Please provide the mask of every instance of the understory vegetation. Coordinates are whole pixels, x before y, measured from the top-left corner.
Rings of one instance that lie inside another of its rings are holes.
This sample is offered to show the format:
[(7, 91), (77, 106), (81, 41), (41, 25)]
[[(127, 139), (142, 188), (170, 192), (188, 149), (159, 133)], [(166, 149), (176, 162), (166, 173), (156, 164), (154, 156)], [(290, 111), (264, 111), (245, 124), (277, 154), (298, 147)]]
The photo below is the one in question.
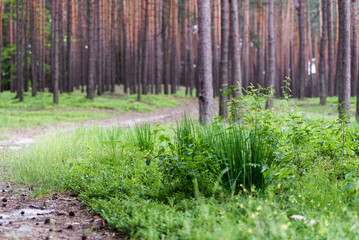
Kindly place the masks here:
[(160, 95), (147, 95), (143, 96), (141, 101), (137, 101), (136, 96), (116, 93), (107, 93), (100, 96), (94, 101), (86, 98), (86, 94), (79, 91), (71, 93), (65, 93), (60, 95), (60, 103), (57, 105), (52, 103), (52, 94), (39, 92), (37, 97), (31, 97), (31, 93), (24, 93), (25, 102), (21, 102), (16, 98), (14, 93), (6, 92), (0, 95), (0, 132), (4, 131), (8, 131), (14, 128), (25, 127), (39, 126), (67, 122), (81, 121), (89, 119), (95, 119), (108, 118), (117, 116), (118, 112), (129, 112), (134, 111), (139, 112), (152, 111), (161, 108), (167, 108), (181, 106), (181, 100), (185, 97), (184, 90), (180, 90), (177, 95), (172, 96)]
[(2, 163), (12, 179), (20, 183), (37, 186), (37, 194), (43, 194), (49, 191), (65, 191), (77, 194), (94, 213), (102, 216), (111, 227), (134, 239), (356, 239), (359, 234), (358, 212), (359, 208), (359, 180), (358, 176), (359, 154), (359, 128), (343, 120), (328, 121), (309, 117), (290, 105), (288, 99), (277, 101), (275, 110), (263, 110), (268, 97), (257, 92), (250, 92), (241, 100), (240, 106), (235, 99), (230, 102), (232, 116), (227, 121), (219, 118), (211, 125), (202, 126), (185, 114), (182, 120), (173, 126), (143, 124), (131, 129), (115, 128), (80, 128), (73, 131), (53, 133), (38, 140), (37, 144), (20, 152), (9, 152)]

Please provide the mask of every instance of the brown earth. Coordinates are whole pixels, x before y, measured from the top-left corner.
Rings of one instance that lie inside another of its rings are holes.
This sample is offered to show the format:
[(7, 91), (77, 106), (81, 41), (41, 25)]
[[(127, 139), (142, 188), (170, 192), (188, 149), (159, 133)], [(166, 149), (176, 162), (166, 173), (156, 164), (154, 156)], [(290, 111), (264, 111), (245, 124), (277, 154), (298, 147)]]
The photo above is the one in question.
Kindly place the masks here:
[[(32, 186), (21, 186), (14, 184), (9, 181), (0, 181), (0, 239), (27, 239), (25, 240), (45, 239), (125, 239), (121, 234), (110, 230), (102, 218), (98, 216), (92, 216), (90, 210), (82, 206), (80, 199), (74, 196), (56, 193), (40, 199), (34, 199), (29, 197), (33, 188)], [(193, 117), (198, 117), (198, 103), (194, 100), (187, 100), (182, 106), (169, 109), (160, 109), (154, 112), (138, 113), (119, 113), (117, 118), (97, 120), (90, 120), (79, 123), (71, 123), (48, 126), (18, 129), (11, 132), (0, 134), (8, 136), (8, 139), (0, 141), (0, 154), (4, 154), (14, 149), (21, 149), (35, 142), (36, 138), (42, 135), (55, 131), (62, 131), (79, 127), (83, 127), (100, 126), (104, 127), (119, 126), (130, 127), (137, 123), (148, 121), (155, 124), (160, 123), (165, 124), (174, 122), (182, 117), (184, 110)], [(0, 170), (0, 178), (6, 176), (4, 170)]]

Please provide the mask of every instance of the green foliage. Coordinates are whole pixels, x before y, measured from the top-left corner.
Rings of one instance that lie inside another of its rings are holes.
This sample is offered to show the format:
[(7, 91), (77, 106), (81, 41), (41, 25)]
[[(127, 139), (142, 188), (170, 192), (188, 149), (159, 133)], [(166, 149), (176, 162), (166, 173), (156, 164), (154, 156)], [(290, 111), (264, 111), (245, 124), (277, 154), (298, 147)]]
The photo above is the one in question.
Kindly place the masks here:
[(319, 120), (299, 111), (288, 98), (287, 89), (283, 89), (287, 94), (284, 100), (276, 102), (275, 109), (265, 111), (265, 103), (269, 96), (260, 91), (249, 91), (245, 97), (230, 100), (229, 104), (234, 115), (233, 120), (217, 119), (213, 125), (204, 127), (186, 116), (173, 127), (143, 124), (131, 129), (114, 128), (110, 129), (92, 128), (46, 136), (35, 145), (23, 151), (4, 157), (5, 166), (12, 178), (22, 183), (33, 184), (44, 191), (51, 189), (69, 191), (78, 194), (87, 206), (106, 220), (112, 228), (120, 231), (132, 239), (356, 239), (359, 233), (358, 215), (359, 207), (359, 128), (344, 121), (329, 121)]

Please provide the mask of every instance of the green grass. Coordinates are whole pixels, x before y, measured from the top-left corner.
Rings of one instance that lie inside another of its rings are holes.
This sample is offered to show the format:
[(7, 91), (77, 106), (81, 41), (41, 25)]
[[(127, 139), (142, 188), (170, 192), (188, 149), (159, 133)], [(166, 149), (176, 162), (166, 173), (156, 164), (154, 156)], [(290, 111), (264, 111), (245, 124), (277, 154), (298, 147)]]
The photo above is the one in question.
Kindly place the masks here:
[(9, 139), (9, 137), (4, 135), (0, 135), (0, 141)]
[[(218, 120), (213, 126), (203, 127), (187, 119), (172, 127), (143, 125), (133, 129), (113, 128), (80, 128), (72, 131), (50, 134), (39, 139), (36, 144), (24, 150), (12, 152), (3, 157), (2, 165), (7, 171), (11, 179), (19, 183), (35, 185), (39, 195), (50, 191), (70, 191), (78, 194), (87, 206), (106, 220), (111, 227), (121, 232), (131, 239), (358, 239), (359, 233), (359, 129), (350, 125), (344, 127), (336, 121), (323, 121), (289, 108), (284, 108), (277, 111), (248, 110), (242, 119), (241, 128)], [(239, 172), (233, 175), (250, 174), (251, 168), (261, 168), (252, 176), (265, 182), (266, 188), (260, 191), (253, 184), (236, 191), (227, 191), (221, 164), (232, 159)], [(249, 135), (257, 126), (262, 130), (259, 140)], [(263, 152), (271, 147), (269, 162)], [(245, 135), (232, 137), (244, 127)], [(315, 100), (306, 102), (301, 107), (310, 106)], [(237, 160), (237, 155), (243, 154), (242, 160)], [(241, 142), (235, 145), (229, 140)]]
[[(299, 108), (299, 111), (307, 114), (311, 117), (315, 119), (333, 120), (337, 119), (339, 115), (337, 106), (338, 104), (338, 97), (328, 97), (327, 99), (327, 103), (324, 107), (319, 104), (319, 98), (309, 98), (302, 100), (294, 99), (290, 100)], [(356, 109), (356, 98), (352, 96), (351, 101), (351, 109), (353, 117), (351, 117), (351, 121), (355, 121), (355, 117), (354, 117)]]
[(89, 119), (95, 119), (108, 118), (116, 116), (121, 112), (141, 112), (152, 111), (159, 108), (169, 108), (181, 105), (181, 100), (184, 98), (183, 90), (178, 91), (180, 96), (150, 95), (144, 95), (141, 102), (136, 101), (137, 97), (134, 95), (116, 94), (105, 94), (102, 96), (97, 96), (93, 101), (86, 99), (86, 95), (78, 91), (70, 94), (64, 93), (59, 96), (59, 106), (52, 103), (52, 93), (38, 93), (38, 97), (32, 98), (30, 93), (24, 93), (24, 102), (20, 103), (18, 99), (15, 99), (15, 94), (7, 92), (0, 94), (0, 132), (8, 131), (14, 128), (24, 127), (39, 126), (67, 122), (83, 121)]

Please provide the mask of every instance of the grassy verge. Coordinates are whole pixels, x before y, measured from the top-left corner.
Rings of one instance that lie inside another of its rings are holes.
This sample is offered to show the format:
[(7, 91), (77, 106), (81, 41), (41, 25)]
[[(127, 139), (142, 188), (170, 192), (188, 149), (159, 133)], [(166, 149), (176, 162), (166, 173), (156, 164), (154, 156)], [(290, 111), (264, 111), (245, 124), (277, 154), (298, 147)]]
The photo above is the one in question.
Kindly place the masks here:
[[(293, 104), (294, 104), (298, 107), (299, 111), (300, 111), (307, 114), (313, 118), (317, 119), (330, 120), (334, 120), (338, 118), (338, 97), (328, 97), (327, 100), (327, 104), (324, 106), (319, 105), (319, 98), (308, 98), (303, 100), (293, 99)], [(352, 115), (354, 116), (356, 105), (356, 98), (352, 97), (351, 100), (351, 110), (353, 113)], [(355, 117), (351, 117), (351, 121), (355, 121)]]
[(11, 178), (21, 183), (34, 185), (43, 192), (51, 190), (75, 192), (97, 214), (102, 215), (112, 227), (135, 239), (356, 239), (359, 233), (358, 211), (359, 201), (359, 147), (359, 131), (355, 127), (332, 121), (313, 120), (302, 113), (290, 108), (274, 112), (248, 107), (248, 112), (243, 116), (241, 126), (217, 120), (212, 126), (202, 127), (187, 118), (173, 127), (152, 126), (148, 124), (131, 129), (114, 128), (110, 129), (92, 128), (45, 136), (32, 147), (6, 157), (3, 164), (10, 174)]
[(52, 104), (52, 95), (49, 93), (38, 93), (38, 97), (32, 98), (30, 93), (24, 93), (24, 102), (20, 103), (14, 94), (7, 92), (0, 94), (0, 132), (11, 130), (12, 128), (38, 126), (67, 122), (83, 121), (89, 119), (97, 119), (114, 117), (120, 112), (129, 112), (134, 111), (139, 112), (152, 111), (159, 108), (169, 108), (181, 105), (181, 100), (185, 97), (183, 89), (176, 96), (154, 95), (144, 95), (141, 102), (136, 101), (136, 95), (114, 94), (105, 94), (102, 96), (97, 96), (93, 101), (86, 99), (86, 95), (78, 91), (70, 94), (60, 94), (59, 105)]

